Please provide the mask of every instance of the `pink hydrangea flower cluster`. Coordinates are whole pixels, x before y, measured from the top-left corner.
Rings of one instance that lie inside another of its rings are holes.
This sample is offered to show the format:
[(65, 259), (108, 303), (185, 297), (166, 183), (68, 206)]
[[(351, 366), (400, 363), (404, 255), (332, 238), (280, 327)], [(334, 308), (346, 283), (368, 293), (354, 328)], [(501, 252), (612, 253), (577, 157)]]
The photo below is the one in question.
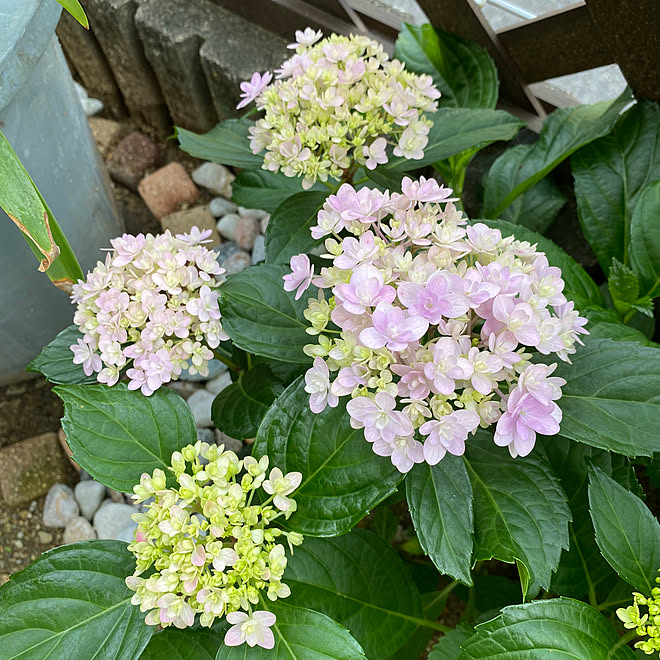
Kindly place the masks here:
[(196, 227), (188, 234), (173, 235), (168, 231), (161, 235), (124, 235), (111, 241), (114, 250), (83, 280), (73, 286), (72, 301), (78, 305), (73, 320), (84, 336), (71, 346), (74, 364), (82, 364), (86, 375), (97, 373), (97, 380), (110, 386), (117, 382), (122, 371), (126, 369), (130, 389), (140, 389), (147, 397), (163, 384), (176, 379), (185, 366), (192, 373), (208, 374), (208, 363), (213, 357), (212, 349), (228, 338), (222, 327), (216, 289), (223, 280), (224, 269), (219, 266), (214, 253), (202, 244), (209, 242), (210, 230), (201, 231)]
[(364, 428), (365, 437), (378, 455), (389, 456), (399, 471), (408, 472), (416, 462), (435, 464), (448, 453), (462, 456), (468, 436), (480, 427), (495, 427), (495, 444), (508, 447), (512, 457), (528, 455), (538, 434), (557, 434), (562, 413), (557, 405), (565, 380), (551, 375), (557, 364), (534, 363), (529, 349), (568, 361), (586, 324), (562, 293), (564, 286), (560, 269), (549, 265), (545, 255), (527, 242), (519, 241), (481, 223), (470, 225), (453, 203), (452, 191), (422, 177), (418, 182), (404, 177), (400, 194), (343, 185), (326, 202), (311, 233), (316, 238), (325, 237), (326, 257), (333, 261), (316, 276), (305, 254), (292, 258), (292, 274), (285, 276), (287, 290), (297, 289), (298, 298), (311, 283), (332, 293), (328, 298), (311, 299), (304, 316), (312, 323), (307, 333), (318, 335), (318, 343), (306, 346), (304, 351), (315, 359), (304, 379), (314, 413), (337, 404), (340, 396), (351, 396), (347, 406), (353, 428)]
[(264, 168), (291, 177), (303, 176), (303, 188), (310, 188), (318, 178), (325, 182), (330, 176), (339, 179), (354, 163), (372, 169), (388, 161), (387, 147), (392, 144), (394, 156), (421, 160), (432, 122), (423, 113), (435, 111), (440, 93), (429, 75), (416, 75), (406, 70), (399, 60), (390, 60), (380, 44), (362, 35), (342, 36), (334, 34), (324, 40), (321, 33), (308, 28), (296, 33), (296, 42), (289, 45), (296, 53), (276, 71), (276, 80), (273, 84), (271, 72), (255, 73), (249, 81), (242, 82), (240, 108), (253, 101), (265, 114), (250, 130), (251, 150), (257, 154), (266, 149)]

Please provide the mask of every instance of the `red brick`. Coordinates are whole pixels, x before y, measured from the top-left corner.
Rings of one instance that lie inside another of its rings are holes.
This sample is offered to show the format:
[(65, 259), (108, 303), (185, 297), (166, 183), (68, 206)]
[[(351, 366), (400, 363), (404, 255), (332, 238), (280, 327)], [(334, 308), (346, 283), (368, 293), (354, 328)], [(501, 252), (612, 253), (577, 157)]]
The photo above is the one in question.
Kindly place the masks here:
[(186, 171), (181, 164), (174, 162), (164, 167), (144, 178), (138, 186), (138, 192), (153, 214), (160, 219), (179, 210), (184, 205), (194, 204), (199, 195), (199, 191)]

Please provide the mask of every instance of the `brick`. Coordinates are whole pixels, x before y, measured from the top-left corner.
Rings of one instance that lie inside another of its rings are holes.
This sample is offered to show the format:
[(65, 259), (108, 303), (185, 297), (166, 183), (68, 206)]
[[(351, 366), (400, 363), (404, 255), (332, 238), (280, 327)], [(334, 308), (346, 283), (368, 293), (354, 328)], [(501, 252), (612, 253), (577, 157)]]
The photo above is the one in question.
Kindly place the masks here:
[(219, 8), (208, 0), (197, 0), (193, 2), (182, 2), (178, 0), (143, 0), (136, 13), (135, 22), (145, 50), (145, 54), (154, 71), (175, 124), (197, 132), (206, 132), (216, 124), (217, 117), (201, 64), (199, 52), (203, 42), (210, 34), (214, 25), (218, 30), (223, 29), (219, 18)]
[(222, 119), (237, 115), (236, 106), (240, 98), (240, 82), (250, 79), (254, 72), (272, 71), (293, 54), (286, 47), (286, 40), (226, 10), (220, 10), (222, 14), (222, 29), (215, 30), (213, 34), (207, 38), (200, 51), (201, 63), (211, 94), (218, 117)]
[(131, 116), (141, 128), (151, 127), (163, 136), (170, 132), (171, 122), (164, 98), (152, 68), (145, 55), (143, 46), (135, 24), (135, 16), (140, 0), (86, 0), (85, 5), (95, 35), (113, 73)]
[(57, 27), (57, 33), (67, 59), (73, 66), (77, 72), (83, 85), (90, 96), (101, 100), (111, 115), (116, 118), (123, 118), (126, 114), (126, 109), (120, 92), (112, 72), (94, 34), (90, 31), (84, 29), (68, 12), (63, 11)]
[(181, 164), (174, 162), (156, 171), (143, 179), (138, 186), (138, 192), (152, 213), (159, 219), (176, 212), (184, 205), (191, 205), (198, 199), (199, 191), (186, 171)]
[(173, 234), (188, 233), (194, 225), (201, 230), (208, 229), (212, 230), (211, 238), (213, 242), (204, 245), (208, 247), (212, 247), (221, 243), (221, 239), (215, 227), (216, 223), (215, 219), (208, 209), (207, 205), (195, 207), (165, 216), (161, 219), (161, 223), (163, 230), (169, 229)]
[(137, 132), (131, 132), (118, 143), (107, 162), (108, 170), (112, 178), (132, 189), (136, 190), (139, 183), (148, 171), (155, 169), (162, 161), (163, 153), (160, 147), (144, 134)]
[(51, 432), (20, 441), (0, 449), (0, 490), (5, 501), (10, 506), (15, 506), (35, 499), (47, 493), (54, 484), (68, 481), (70, 474), (66, 459), (61, 451), (56, 434)]
[(89, 117), (88, 121), (92, 135), (102, 156), (106, 157), (119, 138), (121, 131), (121, 124), (115, 121), (98, 117)]

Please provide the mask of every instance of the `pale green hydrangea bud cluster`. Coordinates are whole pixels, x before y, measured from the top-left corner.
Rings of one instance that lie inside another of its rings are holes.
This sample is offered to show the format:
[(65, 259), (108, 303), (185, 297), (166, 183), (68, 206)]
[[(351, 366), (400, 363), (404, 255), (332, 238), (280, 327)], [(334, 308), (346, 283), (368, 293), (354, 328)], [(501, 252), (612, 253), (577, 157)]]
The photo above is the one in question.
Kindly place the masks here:
[(289, 46), (297, 51), (276, 73), (278, 79), (270, 85), (270, 73), (244, 85), (245, 91), (243, 104), (255, 98), (258, 109), (265, 110), (265, 116), (250, 129), (251, 149), (255, 154), (267, 149), (263, 168), (276, 172), (280, 170), (288, 177), (303, 177), (303, 188), (310, 188), (316, 180), (326, 181), (330, 177), (339, 178), (357, 164), (372, 169), (388, 161), (387, 146), (392, 144), (394, 156), (421, 160), (432, 122), (423, 113), (435, 111), (440, 93), (429, 75), (416, 75), (406, 70), (399, 60), (390, 60), (380, 44), (362, 35), (342, 36), (334, 34), (320, 41), (321, 33), (308, 29), (296, 32), (297, 42)]
[[(648, 655), (660, 651), (660, 587), (654, 587), (651, 592), (651, 596), (647, 597), (637, 592), (633, 592), (633, 604), (626, 608), (619, 608), (616, 612), (618, 617), (624, 624), (624, 628), (634, 629), (639, 637), (648, 637), (637, 642), (633, 645)], [(648, 608), (645, 614), (640, 611), (640, 606)], [(660, 585), (660, 576), (655, 580)]]
[[(165, 471), (156, 469), (151, 476), (143, 474), (139, 485), (135, 486), (133, 499), (138, 503), (150, 500), (144, 511), (133, 516), (138, 525), (133, 543), (128, 547), (137, 560), (135, 573), (126, 579), (127, 586), (135, 592), (131, 602), (147, 613), (146, 624), (183, 628), (193, 625), (196, 614), (200, 614), (200, 625), (210, 627), (216, 619), (241, 610), (252, 616), (252, 606), (258, 604), (263, 591), (271, 601), (290, 595), (289, 587), (281, 581), (287, 564), (284, 547), (278, 540), (287, 540), (291, 549), (303, 541), (302, 535), (276, 528), (271, 524), (282, 515), (287, 519), (296, 508), (296, 502), (288, 496), (300, 485), (302, 474), (295, 472), (285, 475), (276, 467), (268, 473), (269, 457), (239, 459), (234, 452), (224, 451), (224, 447), (198, 442), (172, 454), (171, 469), (178, 484), (178, 488), (168, 488)], [(261, 505), (256, 494), (261, 488), (267, 495)], [(147, 578), (139, 577), (151, 569), (155, 569)]]

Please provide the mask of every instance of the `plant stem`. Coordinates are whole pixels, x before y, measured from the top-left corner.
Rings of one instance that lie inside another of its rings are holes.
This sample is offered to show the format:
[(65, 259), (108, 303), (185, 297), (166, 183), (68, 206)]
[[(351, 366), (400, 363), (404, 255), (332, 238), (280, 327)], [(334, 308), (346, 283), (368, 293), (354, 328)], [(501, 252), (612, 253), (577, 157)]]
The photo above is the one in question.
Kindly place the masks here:
[(623, 318), (623, 323), (626, 324), (631, 320), (634, 315), (636, 310), (633, 307)]
[(613, 657), (618, 649), (627, 644), (638, 636), (636, 630), (633, 629), (622, 635), (615, 645), (612, 648), (609, 652), (605, 660), (608, 660)]
[(424, 609), (424, 612), (430, 611), (436, 604), (446, 598), (453, 589), (460, 584), (458, 580), (453, 580), (455, 581), (450, 582), (446, 587), (439, 591), (435, 597), (428, 603)]
[(217, 349), (213, 350), (215, 359), (219, 360), (233, 371), (239, 374), (242, 370), (240, 366), (227, 357), (221, 352)]

